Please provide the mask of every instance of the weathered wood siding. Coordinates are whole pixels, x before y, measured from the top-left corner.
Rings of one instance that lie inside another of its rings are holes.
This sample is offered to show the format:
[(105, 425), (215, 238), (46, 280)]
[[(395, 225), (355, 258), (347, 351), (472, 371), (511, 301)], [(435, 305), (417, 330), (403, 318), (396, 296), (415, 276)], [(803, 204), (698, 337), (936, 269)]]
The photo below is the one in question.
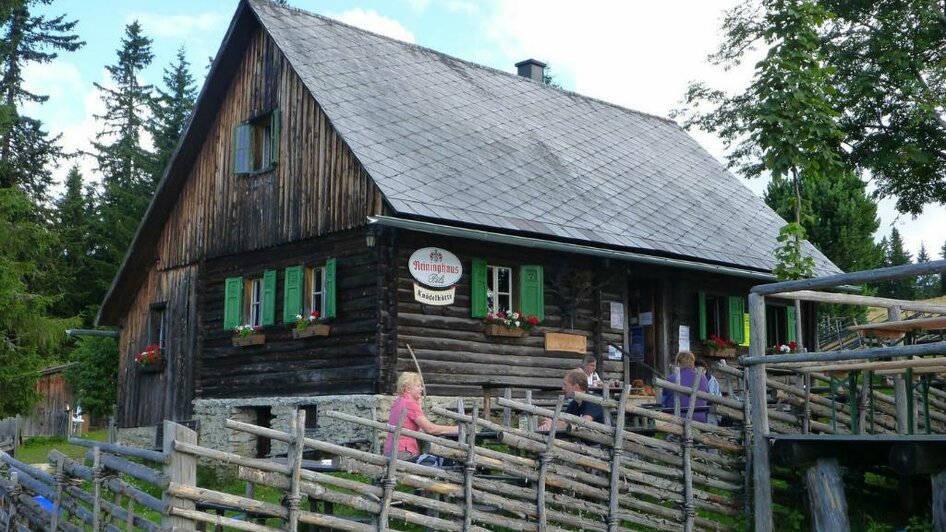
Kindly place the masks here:
[[(480, 393), (482, 385), (492, 382), (523, 388), (537, 386), (558, 388), (566, 370), (577, 368), (583, 355), (569, 352), (546, 352), (544, 332), (564, 332), (586, 336), (588, 352), (606, 358), (608, 341), (622, 346), (623, 332), (608, 328), (610, 299), (621, 301), (623, 290), (623, 267), (606, 268), (601, 260), (577, 255), (570, 256), (532, 250), (422, 234), (400, 233), (395, 244), (397, 261), (396, 353), (387, 353), (386, 391), (392, 391), (394, 371), (414, 371), (414, 364), (407, 349), (409, 344), (417, 357), (430, 394), (470, 395)], [(544, 269), (545, 319), (527, 338), (506, 338), (485, 336), (483, 319), (470, 317), (470, 263), (473, 258), (481, 258), (492, 264), (515, 267), (514, 278), (518, 287), (518, 265), (542, 265)], [(463, 263), (463, 274), (457, 286), (455, 304), (442, 307), (423, 305), (413, 299), (413, 279), (408, 270), (408, 259), (414, 250), (428, 246), (437, 246), (453, 252)], [(560, 270), (570, 268), (594, 272), (595, 283), (601, 286), (578, 301), (575, 323), (566, 322), (555, 293), (554, 278)], [(620, 378), (620, 362), (606, 361), (599, 371), (603, 378)]]
[[(382, 212), (382, 196), (271, 39), (257, 28), (237, 66), (224, 100), (202, 104), (220, 107), (153, 251), (155, 260), (122, 322), (119, 421), (124, 427), (155, 423), (166, 417), (177, 420), (189, 418), (195, 385), (192, 368), (198, 351), (197, 330), (201, 319), (193, 308), (197, 275), (201, 262), (227, 256), (226, 263), (243, 265), (240, 253), (270, 248), (364, 226), (368, 215)], [(251, 175), (234, 175), (232, 161), (233, 128), (236, 124), (273, 109), (280, 109), (279, 162), (272, 171)], [(178, 372), (140, 375), (127, 361), (146, 345), (148, 306), (159, 301), (168, 301), (168, 312), (175, 321), (166, 351), (174, 358)], [(261, 389), (240, 388), (240, 395), (271, 393), (279, 387), (261, 377)], [(200, 390), (219, 395), (226, 389), (204, 381)], [(222, 353), (211, 350), (209, 360), (218, 360)], [(212, 324), (203, 329), (216, 332)], [(240, 371), (230, 367), (230, 376)]]
[[(123, 427), (156, 424), (164, 419), (185, 420), (191, 416), (193, 387), (193, 358), (197, 347), (196, 265), (165, 270), (152, 269), (126, 317), (119, 344), (120, 361), (117, 424)], [(164, 319), (166, 336), (162, 354), (165, 359), (164, 371), (156, 373), (143, 373), (132, 358), (148, 345), (151, 326), (151, 304), (166, 303)]]
[[(366, 173), (334, 130), (323, 112), (271, 39), (258, 32), (253, 38), (232, 81), (226, 98), (220, 102), (216, 120), (159, 241), (157, 254), (163, 265), (172, 266), (193, 263), (202, 259), (234, 254), (242, 251), (260, 249), (365, 225), (367, 216), (381, 212), (381, 195)], [(239, 123), (275, 108), (281, 111), (279, 162), (273, 171), (252, 175), (234, 175), (232, 165), (233, 127)]]
[[(374, 393), (378, 376), (378, 356), (377, 331), (379, 324), (378, 293), (379, 265), (377, 248), (367, 248), (364, 231), (356, 230), (331, 235), (262, 251), (218, 258), (207, 262), (202, 274), (199, 300), (202, 311), (200, 354), (197, 360), (198, 396), (203, 398), (317, 395), (345, 393)], [(331, 324), (330, 336), (298, 339), (292, 337), (293, 324), (282, 322), (284, 268), (302, 265), (310, 266), (323, 264), (327, 258), (336, 258), (337, 317)], [(258, 346), (235, 347), (231, 345), (232, 331), (223, 329), (224, 293), (225, 278), (235, 276), (259, 275), (267, 270), (277, 270), (276, 325), (264, 328), (265, 344)]]

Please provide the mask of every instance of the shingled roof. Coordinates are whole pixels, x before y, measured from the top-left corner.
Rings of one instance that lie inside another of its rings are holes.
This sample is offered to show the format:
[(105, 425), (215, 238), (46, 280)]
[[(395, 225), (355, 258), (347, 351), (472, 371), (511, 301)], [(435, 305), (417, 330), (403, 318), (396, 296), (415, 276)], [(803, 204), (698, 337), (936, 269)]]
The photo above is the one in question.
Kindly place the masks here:
[[(364, 31), (315, 14), (259, 0), (250, 0), (253, 11), (398, 214), (450, 223), (490, 227), (502, 231), (522, 231), (558, 238), (736, 265), (759, 270), (772, 270), (778, 230), (785, 222), (674, 122), (545, 85), (526, 78), (460, 60), (438, 52)], [(806, 250), (815, 257), (817, 274), (838, 273), (838, 269), (811, 245)]]

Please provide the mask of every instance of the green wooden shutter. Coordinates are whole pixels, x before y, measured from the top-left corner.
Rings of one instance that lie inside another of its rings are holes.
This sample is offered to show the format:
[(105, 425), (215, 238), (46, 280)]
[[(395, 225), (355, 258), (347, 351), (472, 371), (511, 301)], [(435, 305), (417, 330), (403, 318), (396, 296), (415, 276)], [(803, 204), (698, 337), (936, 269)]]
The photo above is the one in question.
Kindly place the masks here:
[(738, 344), (744, 341), (743, 319), (744, 309), (744, 302), (742, 297), (728, 297), (728, 309), (729, 339)]
[(304, 270), (303, 266), (295, 266), (284, 269), (284, 298), (283, 323), (289, 324), (294, 322), (296, 315), (302, 314), (303, 306), (303, 274)]
[(739, 344), (742, 346), (750, 346), (750, 318), (748, 313), (743, 313), (743, 341)]
[(336, 301), (337, 285), (337, 267), (335, 258), (330, 258), (326, 261), (325, 270), (324, 295), (325, 300), (324, 311), (324, 317), (329, 318), (335, 318), (337, 313)]
[(271, 116), (271, 127), (270, 131), (271, 135), (271, 145), (270, 162), (272, 166), (277, 165), (279, 160), (280, 127), (281, 123), (280, 118), (281, 114), (279, 109), (273, 109)]
[(246, 123), (242, 123), (235, 126), (234, 130), (233, 147), (233, 169), (235, 173), (240, 174), (250, 173), (251, 169), (251, 125)]
[(225, 280), (225, 299), (224, 304), (223, 327), (226, 330), (230, 330), (241, 324), (243, 309), (243, 277), (232, 277)]
[(262, 326), (271, 326), (275, 324), (275, 310), (276, 274), (276, 270), (269, 270), (264, 272), (263, 279), (262, 308)]
[(536, 265), (525, 265), (520, 267), (520, 312), (526, 316), (533, 315), (542, 320), (544, 319), (544, 296), (543, 267)]
[(786, 342), (792, 342), (797, 341), (796, 332), (796, 315), (794, 307), (786, 307)]
[(704, 291), (698, 291), (698, 301), (699, 323), (699, 339), (703, 340), (707, 339), (707, 324), (706, 301), (706, 295)]
[(472, 259), (471, 268), (471, 317), (476, 318), (484, 318), (488, 315), (487, 294), (487, 265), (484, 259)]

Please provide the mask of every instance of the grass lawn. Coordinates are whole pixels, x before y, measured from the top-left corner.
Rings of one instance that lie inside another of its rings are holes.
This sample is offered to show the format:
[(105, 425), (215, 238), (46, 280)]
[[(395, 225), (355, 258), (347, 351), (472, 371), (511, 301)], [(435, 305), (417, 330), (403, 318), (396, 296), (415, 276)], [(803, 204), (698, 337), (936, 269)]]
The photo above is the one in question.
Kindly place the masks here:
[[(28, 464), (48, 464), (48, 454), (51, 450), (55, 449), (76, 460), (81, 462), (86, 453), (89, 449), (85, 447), (69, 444), (65, 437), (55, 437), (41, 436), (28, 439), (24, 444), (17, 448), (14, 458)], [(107, 441), (107, 431), (103, 430), (93, 431), (83, 435), (83, 439), (102, 441)]]

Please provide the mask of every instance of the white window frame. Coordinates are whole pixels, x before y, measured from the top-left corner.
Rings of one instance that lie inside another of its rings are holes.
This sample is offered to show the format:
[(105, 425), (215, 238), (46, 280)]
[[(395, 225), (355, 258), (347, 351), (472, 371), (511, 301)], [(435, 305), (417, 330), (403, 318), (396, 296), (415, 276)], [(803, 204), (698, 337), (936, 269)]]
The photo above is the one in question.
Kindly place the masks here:
[(263, 279), (259, 277), (247, 279), (246, 283), (247, 305), (247, 323), (252, 326), (262, 326), (263, 306)]
[(305, 310), (307, 316), (311, 314), (313, 310), (319, 310), (320, 316), (324, 317), (325, 309), (325, 276), (326, 270), (324, 266), (314, 266), (306, 269), (306, 276), (305, 285), (307, 297)]
[[(513, 268), (508, 266), (493, 265), (487, 264), (486, 268), (487, 280), (487, 302), (489, 313), (495, 313), (502, 309), (499, 299), (508, 298), (508, 305), (506, 311), (514, 310), (514, 283)], [(508, 292), (499, 292), (498, 288), (494, 298), (492, 287), (498, 287), (500, 272), (504, 270), (508, 272), (509, 287)]]

